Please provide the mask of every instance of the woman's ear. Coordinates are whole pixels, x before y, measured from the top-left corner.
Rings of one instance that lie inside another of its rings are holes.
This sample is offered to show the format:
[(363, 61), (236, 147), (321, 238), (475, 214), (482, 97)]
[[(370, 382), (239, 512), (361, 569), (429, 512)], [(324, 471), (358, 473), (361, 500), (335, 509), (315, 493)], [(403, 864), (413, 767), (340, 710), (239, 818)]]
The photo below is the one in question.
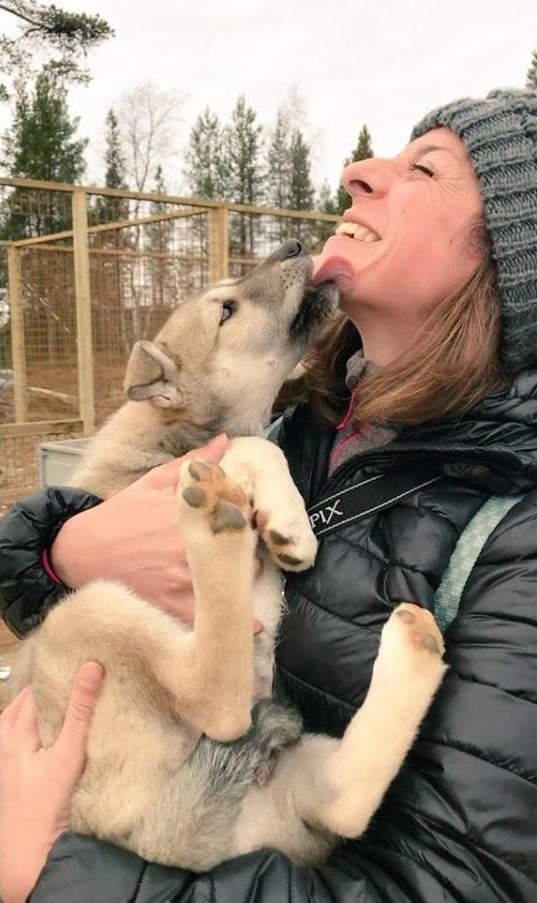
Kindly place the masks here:
[(180, 383), (180, 368), (159, 346), (152, 342), (146, 340), (142, 340), (135, 343), (128, 362), (124, 382), (124, 390), (131, 401), (149, 401), (159, 407), (181, 408), (184, 404), (184, 395)]

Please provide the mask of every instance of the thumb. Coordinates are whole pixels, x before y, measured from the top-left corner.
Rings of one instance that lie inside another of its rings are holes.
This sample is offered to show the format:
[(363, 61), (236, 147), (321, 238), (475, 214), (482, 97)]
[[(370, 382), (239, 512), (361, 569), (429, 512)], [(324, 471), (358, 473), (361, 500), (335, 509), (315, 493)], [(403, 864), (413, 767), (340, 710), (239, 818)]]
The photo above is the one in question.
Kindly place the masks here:
[(86, 662), (79, 670), (74, 683), (62, 729), (55, 746), (62, 749), (68, 756), (69, 761), (77, 762), (82, 770), (90, 726), (96, 704), (101, 690), (104, 677), (104, 668), (97, 662)]
[(226, 452), (229, 445), (229, 439), (225, 433), (221, 433), (209, 442), (202, 446), (186, 454), (183, 459), (188, 459), (193, 457), (217, 463), (220, 461)]
[(146, 485), (154, 489), (166, 489), (171, 488), (175, 490), (178, 482), (180, 469), (183, 462), (192, 458), (197, 458), (218, 463), (224, 455), (229, 444), (229, 440), (226, 434), (222, 433), (204, 445), (191, 451), (180, 457), (159, 466), (150, 471), (142, 478)]

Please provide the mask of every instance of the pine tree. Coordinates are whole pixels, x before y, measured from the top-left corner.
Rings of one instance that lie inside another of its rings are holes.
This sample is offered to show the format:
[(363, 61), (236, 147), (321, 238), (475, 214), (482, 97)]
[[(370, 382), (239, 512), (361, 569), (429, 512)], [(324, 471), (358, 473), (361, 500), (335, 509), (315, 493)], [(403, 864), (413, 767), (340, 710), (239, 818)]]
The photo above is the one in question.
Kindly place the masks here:
[(226, 196), (226, 178), (225, 165), (223, 157), (223, 142), (222, 131), (217, 115), (207, 107), (197, 120), (190, 133), (188, 147), (185, 158), (186, 166), (184, 172), (190, 192), (197, 197), (211, 199), (218, 199)]
[(280, 109), (277, 115), (276, 123), (271, 135), (267, 155), (265, 198), (268, 205), (280, 209), (289, 208), (289, 193), (291, 174), (291, 150), (288, 119), (284, 111)]
[(374, 156), (371, 140), (372, 141), (370, 133), (365, 123), (359, 133), (359, 135), (357, 147), (353, 155), (352, 160), (355, 161), (367, 159)]
[(334, 215), (338, 213), (337, 199), (333, 195), (329, 184), (327, 180), (324, 180), (320, 188), (316, 207), (322, 212), (327, 214)]
[(75, 183), (80, 179), (85, 169), (84, 152), (87, 145), (87, 139), (75, 139), (79, 120), (69, 118), (66, 87), (45, 68), (37, 77), (32, 95), (28, 95), (25, 85), (20, 81), (17, 86), (17, 96), (12, 127), (5, 137), (5, 154), (4, 163), (11, 176)]
[[(121, 253), (133, 249), (132, 229), (115, 228), (91, 236), (92, 247), (98, 246), (100, 252), (109, 251), (97, 260), (90, 254), (90, 267), (95, 269), (95, 279), (99, 279), (99, 288), (92, 300), (93, 318), (93, 329), (97, 344), (101, 341), (106, 345), (108, 335), (115, 334), (121, 337), (124, 352), (128, 353), (135, 339), (132, 333), (131, 312), (124, 303), (129, 296), (128, 286), (130, 285), (133, 259)], [(126, 189), (125, 176), (125, 164), (118, 121), (114, 110), (110, 108), (105, 119), (105, 147), (103, 160), (105, 171), (105, 186), (112, 189)], [(89, 211), (90, 221), (95, 224), (115, 223), (129, 219), (129, 202), (127, 198), (104, 195), (96, 197)]]
[(537, 50), (534, 50), (532, 54), (532, 60), (529, 68), (527, 74), (526, 83), (526, 87), (532, 89), (537, 89)]
[(112, 107), (108, 112), (106, 118), (106, 142), (105, 157), (104, 161), (106, 166), (105, 177), (105, 185), (110, 188), (124, 189), (127, 187), (125, 181), (125, 158), (121, 144), (121, 139), (117, 117)]
[[(162, 166), (159, 164), (157, 167), (155, 174), (154, 193), (161, 195), (166, 195), (166, 186)], [(156, 202), (156, 206), (162, 206), (161, 202)]]
[[(261, 203), (263, 198), (264, 179), (261, 162), (262, 142), (262, 126), (256, 123), (256, 112), (246, 104), (245, 98), (242, 94), (238, 99), (232, 114), (231, 123), (223, 130), (224, 158), (223, 162), (226, 175), (226, 199), (236, 203), (256, 205)], [(259, 230), (258, 218), (243, 213), (232, 215), (230, 226), (230, 244), (232, 253), (242, 257), (254, 255), (255, 237)]]
[[(45, 66), (37, 77), (33, 89), (29, 93), (22, 81), (17, 83), (14, 113), (11, 127), (4, 136), (4, 157), (3, 164), (9, 176), (61, 182), (74, 183), (80, 181), (85, 169), (84, 152), (88, 140), (76, 138), (78, 119), (70, 117), (67, 102), (67, 91), (61, 80)], [(23, 215), (17, 208), (20, 202), (19, 193), (16, 189), (7, 201), (10, 208), (3, 230), (4, 235), (12, 239), (49, 233), (67, 228), (64, 211), (59, 209), (57, 196), (50, 192), (44, 192), (35, 205), (37, 211)]]
[[(314, 188), (311, 177), (310, 150), (300, 129), (294, 129), (291, 136), (290, 147), (290, 155), (291, 165), (288, 202), (289, 209), (311, 211), (314, 205)], [(310, 221), (293, 219), (288, 225), (287, 237), (291, 236), (304, 242), (309, 247), (312, 243), (312, 228), (314, 224)]]
[[(227, 192), (227, 174), (224, 150), (223, 130), (216, 114), (206, 107), (191, 130), (185, 160), (186, 165), (183, 171), (189, 191), (193, 196), (209, 199), (225, 199)], [(194, 216), (192, 220), (190, 231), (191, 238), (201, 258), (207, 258), (210, 254), (208, 230), (205, 217)], [(190, 274), (186, 280), (190, 289)], [(191, 275), (195, 274), (192, 268)]]
[(313, 207), (314, 197), (314, 188), (311, 177), (310, 151), (302, 132), (296, 128), (291, 135), (290, 153), (291, 167), (289, 189), (289, 205), (290, 209), (311, 211)]
[[(174, 220), (163, 219), (147, 226), (148, 245), (151, 252), (150, 259), (152, 275), (151, 281), (152, 299), (152, 311), (158, 308), (162, 309), (169, 305), (170, 299), (176, 299), (178, 294), (178, 286), (174, 266), (176, 261), (170, 257), (173, 245)], [(154, 178), (154, 192), (158, 195), (166, 195), (166, 187), (162, 167), (159, 163), (156, 170)], [(159, 200), (151, 202), (150, 211), (152, 215), (164, 214), (170, 212), (169, 205)], [(151, 320), (147, 316), (144, 328), (144, 335), (148, 335), (148, 329)], [(156, 332), (160, 323), (154, 321), (149, 332)]]
[[(106, 187), (114, 189), (124, 189), (128, 187), (125, 180), (125, 161), (118, 121), (115, 111), (111, 108), (106, 115), (105, 124), (106, 128), (104, 161), (105, 167), (105, 178), (104, 183)], [(109, 196), (104, 196), (98, 200), (97, 209), (99, 222), (107, 221), (111, 222), (128, 218), (128, 200)], [(114, 244), (118, 244), (121, 235), (116, 234)]]
[[(333, 233), (335, 226), (335, 222), (320, 220), (311, 222), (308, 232), (308, 247), (311, 253), (316, 253), (320, 250), (329, 236)], [(338, 214), (338, 211), (336, 199), (332, 193), (329, 183), (325, 180), (322, 184), (315, 202), (315, 209), (327, 214), (334, 216)]]
[[(291, 171), (291, 155), (289, 117), (283, 106), (278, 111), (275, 125), (270, 134), (266, 157), (265, 200), (268, 206), (280, 209), (290, 208), (289, 198)], [(267, 231), (267, 238), (271, 246), (276, 246), (282, 243), (289, 236), (292, 225), (291, 221), (286, 218), (280, 216), (271, 218)]]
[(262, 201), (264, 179), (260, 162), (262, 143), (262, 126), (256, 123), (257, 115), (253, 108), (246, 105), (245, 96), (241, 95), (238, 99), (232, 114), (231, 124), (224, 128), (224, 155), (228, 178), (226, 188), (227, 199), (236, 203), (257, 204)]
[[(353, 162), (370, 158), (374, 156), (371, 140), (371, 136), (365, 123), (360, 130), (357, 144), (350, 157), (345, 160), (344, 167)], [(344, 210), (348, 208), (350, 204), (349, 196), (340, 184), (337, 194), (337, 205), (338, 211), (341, 215)]]
[[(35, 73), (34, 60), (38, 60), (40, 65), (47, 61), (48, 68), (64, 80), (83, 82), (89, 81), (89, 72), (80, 65), (85, 60), (88, 51), (113, 35), (114, 31), (101, 16), (68, 11), (49, 3), (45, 4), (30, 0), (2, 0), (1, 9), (18, 20), (19, 34), (12, 39), (4, 35), (0, 37), (0, 70), (3, 75), (23, 75), (26, 79)], [(0, 84), (0, 100), (9, 99), (9, 92), (6, 84)]]

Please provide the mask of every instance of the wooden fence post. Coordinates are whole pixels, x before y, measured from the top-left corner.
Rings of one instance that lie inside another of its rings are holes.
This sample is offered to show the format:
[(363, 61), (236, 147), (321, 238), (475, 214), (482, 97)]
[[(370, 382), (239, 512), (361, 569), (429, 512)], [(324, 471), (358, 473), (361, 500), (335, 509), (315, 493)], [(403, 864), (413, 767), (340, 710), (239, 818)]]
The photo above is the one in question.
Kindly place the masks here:
[(226, 203), (209, 210), (209, 274), (211, 282), (216, 282), (229, 276), (229, 247), (228, 224), (228, 209)]
[(28, 420), (27, 397), (27, 380), (25, 346), (23, 301), (22, 294), (21, 262), (20, 258), (21, 250), (11, 245), (7, 250), (8, 278), (8, 295), (10, 306), (11, 350), (13, 374), (15, 422), (24, 422)]
[(88, 233), (87, 210), (87, 195), (85, 189), (75, 187), (72, 197), (73, 250), (76, 308), (77, 336), (79, 404), (79, 415), (83, 425), (83, 435), (91, 435), (95, 430), (95, 411), (92, 331)]

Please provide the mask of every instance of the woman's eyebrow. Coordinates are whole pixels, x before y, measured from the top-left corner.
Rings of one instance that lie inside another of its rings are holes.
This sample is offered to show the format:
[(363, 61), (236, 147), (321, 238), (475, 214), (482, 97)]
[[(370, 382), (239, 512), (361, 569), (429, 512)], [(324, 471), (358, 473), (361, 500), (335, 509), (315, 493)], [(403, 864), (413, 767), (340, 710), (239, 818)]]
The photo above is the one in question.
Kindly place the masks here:
[(432, 145), (426, 145), (417, 150), (415, 156), (419, 158), (423, 156), (428, 153), (435, 151), (441, 151), (450, 153), (456, 159), (460, 161), (460, 159), (456, 152), (449, 147)]

